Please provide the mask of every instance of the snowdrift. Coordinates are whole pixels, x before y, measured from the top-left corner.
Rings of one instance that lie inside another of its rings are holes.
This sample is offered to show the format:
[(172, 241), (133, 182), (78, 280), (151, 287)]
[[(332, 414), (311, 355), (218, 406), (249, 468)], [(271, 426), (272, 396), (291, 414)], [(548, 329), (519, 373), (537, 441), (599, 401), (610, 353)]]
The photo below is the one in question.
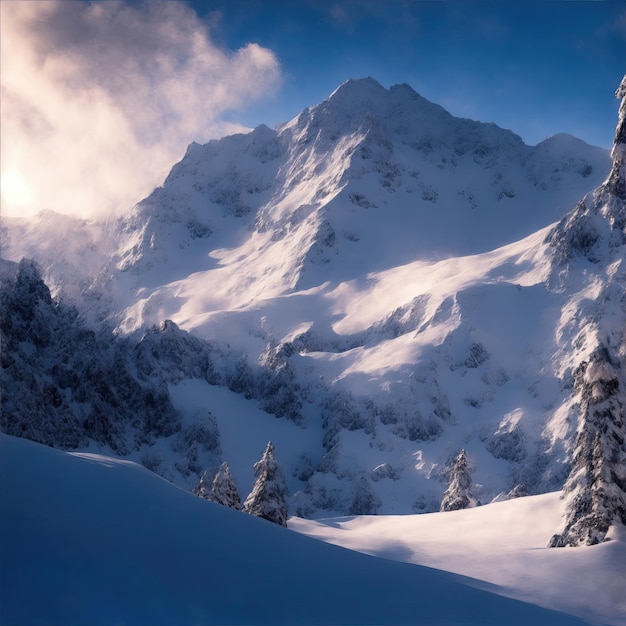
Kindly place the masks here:
[(496, 589), (469, 579), (423, 567), (376, 558), (318, 542), (263, 521), (205, 501), (179, 489), (134, 463), (92, 454), (66, 453), (2, 434), (0, 441), (1, 492), (1, 553), (0, 622), (5, 625), (73, 624), (408, 624), (530, 624), (571, 625), (583, 623), (574, 618), (495, 595)]

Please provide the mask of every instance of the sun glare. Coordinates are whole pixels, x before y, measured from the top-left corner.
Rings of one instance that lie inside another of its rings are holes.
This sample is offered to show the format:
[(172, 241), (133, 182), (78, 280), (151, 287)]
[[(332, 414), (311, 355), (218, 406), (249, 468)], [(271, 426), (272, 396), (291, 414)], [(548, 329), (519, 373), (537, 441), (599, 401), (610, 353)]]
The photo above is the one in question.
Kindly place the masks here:
[(3, 212), (10, 213), (12, 207), (18, 206), (22, 207), (31, 203), (33, 199), (31, 190), (23, 176), (18, 172), (14, 170), (9, 170), (1, 174), (0, 179), (0, 191), (3, 202)]

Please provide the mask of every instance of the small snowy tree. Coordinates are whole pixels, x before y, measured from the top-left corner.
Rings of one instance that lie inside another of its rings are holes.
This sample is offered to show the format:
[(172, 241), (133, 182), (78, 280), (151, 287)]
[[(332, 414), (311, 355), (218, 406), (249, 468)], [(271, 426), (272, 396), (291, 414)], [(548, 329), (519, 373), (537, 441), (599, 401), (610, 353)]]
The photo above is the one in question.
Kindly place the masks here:
[(227, 507), (241, 510), (241, 499), (238, 491), (228, 463), (223, 462), (211, 481), (207, 471), (204, 472), (197, 487), (193, 491), (194, 494)]
[(273, 445), (270, 440), (262, 457), (254, 466), (254, 474), (257, 479), (252, 490), (243, 505), (243, 511), (286, 527), (288, 514), (286, 501), (287, 491), (284, 475), (276, 460)]
[(463, 448), (456, 458), (450, 472), (450, 483), (442, 498), (440, 511), (452, 511), (475, 507), (477, 502), (471, 491), (472, 484), (471, 475), (471, 470), (467, 458), (466, 452)]
[(205, 470), (201, 476), (200, 480), (198, 484), (192, 491), (193, 494), (208, 500), (210, 500), (211, 484), (211, 479), (208, 470)]

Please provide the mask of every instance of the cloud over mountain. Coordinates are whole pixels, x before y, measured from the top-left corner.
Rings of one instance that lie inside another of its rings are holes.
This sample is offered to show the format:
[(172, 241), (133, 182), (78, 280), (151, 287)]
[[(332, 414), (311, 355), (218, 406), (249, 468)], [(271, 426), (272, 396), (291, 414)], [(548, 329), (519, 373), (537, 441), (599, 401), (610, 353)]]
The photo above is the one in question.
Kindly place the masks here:
[(3, 213), (24, 214), (47, 208), (80, 215), (111, 212), (132, 204), (139, 189), (149, 192), (162, 178), (171, 162), (180, 156), (190, 140), (206, 140), (241, 128), (224, 120), (228, 112), (271, 94), (281, 79), (280, 65), (273, 52), (252, 42), (233, 52), (216, 44), (206, 26), (189, 7), (179, 3), (148, 3), (140, 8), (120, 0), (108, 2), (2, 2), (2, 115)]

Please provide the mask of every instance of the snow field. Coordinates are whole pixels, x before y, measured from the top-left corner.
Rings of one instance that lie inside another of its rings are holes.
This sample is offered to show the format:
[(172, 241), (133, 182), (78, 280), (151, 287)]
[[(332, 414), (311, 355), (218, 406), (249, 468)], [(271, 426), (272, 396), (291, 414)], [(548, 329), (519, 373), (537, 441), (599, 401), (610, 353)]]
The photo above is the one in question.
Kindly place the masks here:
[(121, 623), (131, 626), (147, 624), (379, 624), (540, 625), (561, 626), (583, 624), (577, 618), (495, 595), (491, 586), (433, 569), (375, 558), (315, 541), (262, 520), (213, 504), (179, 489), (134, 464), (95, 454), (70, 454), (4, 435), (0, 437), (0, 503), (2, 514), (0, 521), (0, 623), (7, 626), (57, 624), (75, 626)]
[(330, 518), (321, 520), (290, 519), (288, 528), (318, 539), (379, 557), (427, 566), (460, 574), (494, 584), (497, 593), (538, 604), (544, 607), (573, 614), (597, 624), (626, 625), (626, 535), (622, 526), (614, 528), (609, 533), (611, 541), (596, 546), (558, 549), (546, 547), (546, 539), (559, 525), (563, 507), (559, 492), (521, 498), (460, 511), (406, 516), (369, 516)]

